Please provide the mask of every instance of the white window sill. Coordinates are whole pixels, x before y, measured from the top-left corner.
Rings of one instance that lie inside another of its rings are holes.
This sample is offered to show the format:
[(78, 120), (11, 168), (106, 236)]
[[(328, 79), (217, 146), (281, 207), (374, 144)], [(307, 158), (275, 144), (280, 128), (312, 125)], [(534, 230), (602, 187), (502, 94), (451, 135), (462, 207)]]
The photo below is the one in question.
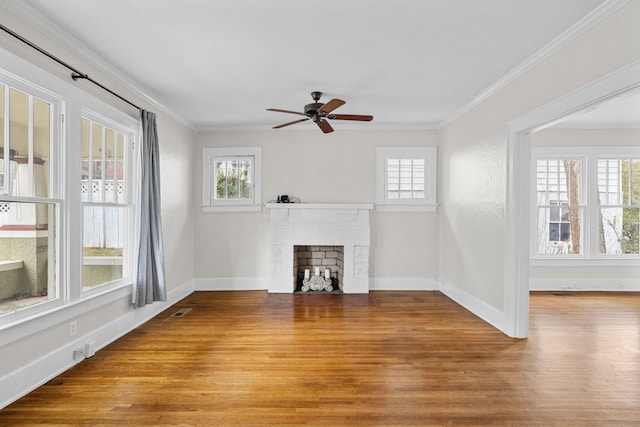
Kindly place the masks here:
[(631, 267), (640, 266), (640, 258), (636, 256), (632, 256), (628, 258), (622, 258), (618, 257), (614, 258), (588, 258), (584, 257), (568, 259), (566, 258), (532, 258), (529, 263), (530, 267), (586, 267), (590, 266), (597, 267), (604, 267), (608, 266), (617, 267)]
[(261, 205), (252, 205), (226, 205), (222, 206), (206, 205), (202, 206), (202, 213), (219, 213), (242, 212), (259, 212), (263, 209)]
[(375, 206), (377, 212), (436, 212), (437, 205), (407, 205), (395, 204), (393, 205), (379, 204)]
[(63, 305), (60, 298), (50, 300), (20, 311), (9, 313), (3, 316), (3, 321), (0, 325), (0, 342), (7, 345), (39, 332), (55, 324), (61, 324), (77, 318), (87, 313), (93, 312), (118, 300), (131, 295), (132, 287), (130, 282), (116, 287), (104, 288), (87, 297)]

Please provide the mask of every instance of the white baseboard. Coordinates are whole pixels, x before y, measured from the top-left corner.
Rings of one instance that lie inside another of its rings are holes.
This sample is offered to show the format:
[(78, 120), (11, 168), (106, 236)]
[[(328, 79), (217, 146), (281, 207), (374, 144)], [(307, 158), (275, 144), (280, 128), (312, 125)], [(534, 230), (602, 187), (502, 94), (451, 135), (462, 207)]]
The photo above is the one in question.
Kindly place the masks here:
[(268, 290), (268, 279), (260, 277), (232, 277), (230, 278), (198, 278), (194, 279), (195, 287), (195, 291), (229, 291), (252, 290)]
[(640, 291), (640, 279), (620, 279), (598, 278), (530, 278), (530, 291), (612, 291), (635, 292)]
[[(200, 278), (194, 279), (196, 291), (226, 291), (249, 290), (265, 290), (269, 289), (268, 278), (258, 277), (234, 277), (230, 278)], [(433, 278), (413, 277), (382, 277), (382, 278), (369, 278), (369, 290), (439, 290), (439, 281)], [(352, 279), (355, 285), (346, 293), (367, 293), (366, 284), (364, 282), (364, 288), (358, 280)], [(270, 292), (291, 292), (289, 284), (286, 289), (274, 288)]]
[(472, 313), (509, 336), (509, 328), (506, 321), (504, 313), (491, 306), (465, 291), (444, 282), (440, 282), (440, 291), (448, 297)]
[(95, 349), (99, 350), (146, 322), (164, 310), (192, 293), (195, 287), (192, 280), (167, 293), (167, 302), (159, 302), (136, 309), (132, 309), (124, 315), (64, 345), (28, 364), (12, 372), (0, 377), (0, 410), (15, 401), (84, 360), (84, 359), (73, 360), (73, 349), (82, 349), (86, 343), (95, 343)]
[(375, 277), (370, 279), (370, 290), (391, 290), (414, 291), (422, 291), (439, 290), (439, 281), (433, 278), (419, 277)]

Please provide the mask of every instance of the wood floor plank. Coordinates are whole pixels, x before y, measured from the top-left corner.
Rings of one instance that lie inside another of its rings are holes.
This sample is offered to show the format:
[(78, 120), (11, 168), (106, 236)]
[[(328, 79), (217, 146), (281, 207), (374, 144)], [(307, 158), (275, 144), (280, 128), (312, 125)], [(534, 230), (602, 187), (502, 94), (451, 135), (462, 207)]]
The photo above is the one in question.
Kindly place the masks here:
[[(508, 338), (438, 292), (371, 292), (375, 304), (312, 306), (296, 304), (264, 304), (266, 293), (262, 291), (242, 292), (196, 292), (132, 332), (0, 412), (0, 425), (103, 425), (126, 424), (153, 425), (408, 425), (640, 425), (640, 296), (636, 293), (534, 293), (531, 297), (530, 336), (526, 341)], [(180, 308), (192, 308), (184, 317), (170, 317)]]

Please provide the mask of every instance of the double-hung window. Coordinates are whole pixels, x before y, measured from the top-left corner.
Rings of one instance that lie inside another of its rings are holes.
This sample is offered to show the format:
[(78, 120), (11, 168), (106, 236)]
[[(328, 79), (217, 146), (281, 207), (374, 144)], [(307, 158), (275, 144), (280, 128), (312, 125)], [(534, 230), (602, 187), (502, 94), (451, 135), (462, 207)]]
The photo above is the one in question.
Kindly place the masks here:
[(378, 147), (377, 152), (377, 211), (435, 211), (436, 205), (436, 147)]
[(602, 158), (597, 158), (597, 172), (599, 219), (599, 231), (600, 239), (598, 247), (598, 253), (604, 255), (640, 255), (639, 241), (640, 207), (640, 153), (634, 157)]
[(544, 255), (571, 254), (580, 254), (582, 250), (581, 243), (583, 239), (584, 184), (583, 180), (584, 158), (555, 158), (539, 158), (536, 162), (536, 202), (537, 210), (536, 214), (537, 228), (536, 238), (537, 246), (537, 254)]
[(82, 235), (83, 243), (83, 262), (82, 281), (85, 289), (121, 280), (130, 274), (132, 253), (133, 217), (131, 178), (130, 174), (134, 131), (86, 110), (82, 118), (81, 155), (81, 180), (80, 185), (83, 221)]
[(261, 147), (208, 147), (203, 149), (203, 196), (202, 207), (204, 212), (260, 211), (261, 207)]
[(59, 249), (60, 218), (64, 208), (61, 193), (59, 164), (61, 143), (59, 122), (62, 100), (36, 86), (0, 73), (0, 315), (11, 319), (29, 315), (33, 310), (60, 303), (62, 295)]
[(629, 147), (583, 148), (573, 147), (569, 148), (534, 148), (534, 171), (533, 188), (532, 245), (531, 251), (533, 259), (598, 259), (603, 260), (640, 259), (639, 237), (640, 213), (640, 149)]

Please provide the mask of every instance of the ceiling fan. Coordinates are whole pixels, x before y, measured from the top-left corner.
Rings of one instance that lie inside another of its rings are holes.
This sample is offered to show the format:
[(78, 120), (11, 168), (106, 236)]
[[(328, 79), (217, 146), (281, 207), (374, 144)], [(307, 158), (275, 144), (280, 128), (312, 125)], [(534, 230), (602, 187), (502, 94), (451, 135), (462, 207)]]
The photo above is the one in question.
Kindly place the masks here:
[(324, 133), (329, 133), (335, 131), (327, 120), (342, 120), (365, 121), (371, 121), (374, 117), (370, 115), (332, 114), (332, 111), (345, 104), (345, 101), (336, 98), (332, 99), (326, 103), (320, 103), (319, 101), (322, 95), (322, 92), (315, 91), (310, 94), (315, 102), (305, 105), (304, 112), (299, 112), (273, 108), (268, 108), (267, 111), (280, 112), (305, 116), (305, 118), (282, 124), (273, 127), (273, 129), (277, 129), (312, 119)]

